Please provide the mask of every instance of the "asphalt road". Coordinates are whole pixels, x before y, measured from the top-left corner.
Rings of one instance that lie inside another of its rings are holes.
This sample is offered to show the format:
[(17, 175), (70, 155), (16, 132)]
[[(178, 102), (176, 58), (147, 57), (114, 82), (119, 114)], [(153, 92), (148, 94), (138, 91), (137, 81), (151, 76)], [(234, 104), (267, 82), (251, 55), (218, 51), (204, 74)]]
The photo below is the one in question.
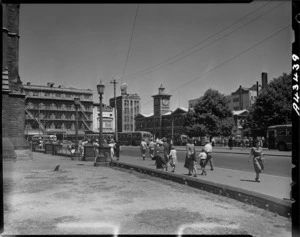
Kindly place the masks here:
[[(248, 154), (243, 154), (221, 153), (213, 153), (214, 165), (217, 167), (242, 171), (253, 172), (253, 166), (248, 164), (248, 160), (249, 156)], [(265, 158), (265, 168), (264, 173), (271, 175), (285, 177), (291, 177), (291, 170), (292, 168), (291, 157), (282, 156), (278, 156), (266, 155)], [(135, 157), (141, 157), (141, 155), (139, 147), (126, 146), (122, 146), (122, 151), (120, 155), (123, 155)], [(177, 150), (177, 158), (179, 162), (184, 162), (185, 156), (185, 151)], [(147, 151), (147, 158), (149, 155)], [(199, 154), (199, 152), (196, 153)]]

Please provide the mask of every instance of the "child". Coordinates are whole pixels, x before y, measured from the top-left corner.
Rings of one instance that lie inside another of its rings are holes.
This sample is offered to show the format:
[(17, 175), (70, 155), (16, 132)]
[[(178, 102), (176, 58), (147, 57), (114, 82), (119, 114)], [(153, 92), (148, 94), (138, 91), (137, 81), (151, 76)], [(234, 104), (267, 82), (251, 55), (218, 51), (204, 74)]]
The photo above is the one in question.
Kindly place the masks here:
[(176, 147), (171, 146), (170, 155), (169, 153), (170, 166), (174, 169), (170, 172), (174, 172), (175, 171), (175, 167), (177, 162), (177, 152), (175, 148)]
[(207, 155), (204, 148), (203, 148), (200, 153), (199, 155), (200, 159), (200, 166), (202, 171), (201, 175), (206, 175), (205, 167), (207, 156)]

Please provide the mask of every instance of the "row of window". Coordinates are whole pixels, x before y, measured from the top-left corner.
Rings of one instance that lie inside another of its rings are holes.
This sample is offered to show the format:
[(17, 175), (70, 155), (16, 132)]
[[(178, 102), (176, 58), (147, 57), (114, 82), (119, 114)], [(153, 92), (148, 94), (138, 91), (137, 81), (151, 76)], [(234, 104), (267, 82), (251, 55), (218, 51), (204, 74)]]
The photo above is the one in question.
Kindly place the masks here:
[[(73, 123), (48, 123), (43, 127), (46, 129), (66, 129), (75, 130), (75, 124)], [(28, 124), (25, 126), (27, 130), (35, 129), (37, 130), (39, 129), (39, 125), (36, 123), (32, 124)], [(83, 123), (78, 123), (78, 128), (79, 130), (83, 130), (87, 128), (86, 127)]]
[(135, 100), (136, 101), (130, 100), (126, 100), (128, 99), (124, 100), (124, 107), (125, 107), (129, 106), (130, 103), (130, 106), (134, 106), (132, 105), (136, 106), (139, 106), (139, 101)]
[[(75, 120), (75, 114), (71, 113), (64, 114), (58, 113), (52, 114), (48, 113), (44, 114), (43, 113), (39, 115), (38, 113), (35, 113), (31, 115), (35, 118), (46, 119), (51, 119), (55, 120), (56, 119), (60, 119), (65, 120), (63, 119), (71, 120)], [(92, 120), (91, 117), (92, 116), (83, 116), (82, 114), (78, 114), (78, 120), (87, 120), (85, 119)], [(32, 119), (32, 117), (30, 115), (26, 114), (26, 119)]]
[(51, 97), (66, 98), (70, 98), (79, 97), (80, 99), (91, 100), (92, 98), (92, 96), (90, 95), (83, 95), (67, 93), (52, 93), (48, 92), (30, 91), (25, 91), (26, 95), (33, 96), (35, 96), (40, 97), (38, 96), (45, 97)]
[[(42, 104), (44, 103), (38, 104), (36, 104), (29, 102), (27, 108), (28, 109), (39, 109), (56, 110), (75, 110), (75, 108), (74, 104), (60, 104), (48, 103)], [(92, 110), (92, 106), (82, 106), (85, 112), (91, 112)]]

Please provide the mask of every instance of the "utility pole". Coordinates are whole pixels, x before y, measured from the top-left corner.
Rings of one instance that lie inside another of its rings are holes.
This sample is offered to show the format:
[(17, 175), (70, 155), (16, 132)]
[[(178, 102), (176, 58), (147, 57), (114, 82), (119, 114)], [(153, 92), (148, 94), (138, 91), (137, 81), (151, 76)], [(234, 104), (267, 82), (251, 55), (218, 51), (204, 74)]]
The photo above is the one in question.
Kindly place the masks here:
[(118, 135), (117, 120), (117, 110), (116, 95), (116, 84), (118, 84), (118, 81), (117, 83), (114, 77), (113, 79), (110, 83), (114, 85), (114, 109), (115, 125), (115, 138), (117, 142), (118, 140)]

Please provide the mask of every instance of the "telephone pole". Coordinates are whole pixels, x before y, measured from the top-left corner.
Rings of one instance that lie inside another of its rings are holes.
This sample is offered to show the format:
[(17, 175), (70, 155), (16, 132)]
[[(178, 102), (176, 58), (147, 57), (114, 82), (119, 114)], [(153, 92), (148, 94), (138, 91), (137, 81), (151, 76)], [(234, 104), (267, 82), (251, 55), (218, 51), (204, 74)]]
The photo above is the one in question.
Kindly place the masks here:
[(114, 85), (114, 109), (115, 125), (115, 138), (117, 142), (118, 140), (118, 135), (117, 120), (117, 110), (116, 95), (116, 84), (118, 84), (118, 81), (117, 83), (114, 77), (113, 79), (110, 83)]

